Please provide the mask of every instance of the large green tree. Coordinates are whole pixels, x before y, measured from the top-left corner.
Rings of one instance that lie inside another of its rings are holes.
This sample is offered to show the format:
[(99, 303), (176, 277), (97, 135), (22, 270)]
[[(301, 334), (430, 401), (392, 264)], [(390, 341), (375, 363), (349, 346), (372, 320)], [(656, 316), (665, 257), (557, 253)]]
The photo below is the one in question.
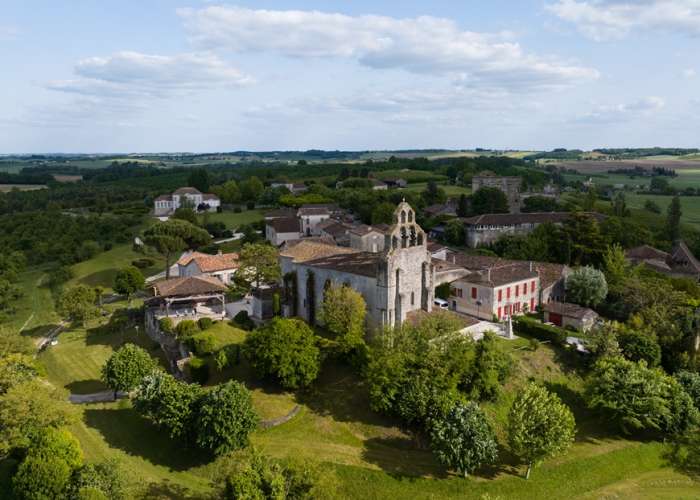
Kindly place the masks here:
[(481, 465), (494, 463), (498, 455), (498, 447), (494, 431), (483, 412), (476, 403), (470, 402), (466, 404), (457, 404), (442, 419), (435, 419), (432, 423), (430, 432), (431, 446), (440, 463), (459, 472), (466, 477)]
[(348, 352), (364, 343), (366, 304), (361, 294), (348, 286), (331, 286), (324, 291), (323, 304), (320, 313), (320, 318), (327, 329), (335, 335), (342, 352)]
[(531, 383), (518, 393), (513, 402), (508, 415), (508, 440), (512, 452), (527, 464), (526, 478), (529, 478), (532, 467), (545, 459), (565, 452), (570, 446), (574, 439), (575, 431), (575, 421), (572, 412), (557, 396), (541, 386)]
[[(0, 356), (0, 395), (4, 394), (12, 387), (20, 383), (34, 379), (39, 373), (39, 369), (35, 360), (31, 356), (18, 353), (12, 353)], [(1, 333), (5, 336), (5, 331)]]
[(191, 171), (188, 180), (188, 185), (195, 188), (204, 193), (209, 192), (210, 182), (209, 174), (207, 170), (203, 168), (196, 168)]
[(477, 215), (491, 213), (509, 213), (509, 206), (506, 194), (501, 190), (497, 188), (486, 187), (482, 187), (472, 194), (471, 203), (472, 212)]
[(672, 199), (667, 211), (667, 217), (666, 228), (669, 240), (674, 241), (680, 239), (680, 222), (682, 214), (680, 198), (677, 194)]
[(144, 232), (144, 240), (148, 245), (153, 247), (165, 257), (165, 269), (166, 279), (170, 278), (170, 269), (173, 255), (188, 248), (195, 248), (199, 246), (207, 244), (210, 240), (209, 234), (203, 229), (183, 220), (171, 219), (164, 222), (159, 222), (152, 226)]
[(57, 304), (57, 309), (60, 314), (68, 319), (77, 323), (81, 323), (97, 315), (96, 298), (95, 290), (85, 285), (78, 285), (63, 290), (58, 299)]
[(206, 393), (200, 400), (195, 426), (197, 434), (196, 440), (197, 444), (201, 449), (209, 451), (215, 455), (221, 455), (244, 447), (248, 445), (250, 433), (257, 427), (258, 417), (253, 408), (250, 391), (237, 381), (230, 381), (214, 388)]
[(114, 279), (113, 288), (115, 292), (126, 296), (129, 303), (133, 294), (143, 289), (145, 284), (145, 278), (139, 269), (134, 266), (129, 266), (117, 272)]
[(252, 287), (259, 288), (261, 285), (277, 281), (281, 277), (281, 272), (278, 259), (278, 253), (277, 249), (267, 244), (246, 243), (243, 247), (239, 255), (239, 270), (236, 277), (237, 281), (249, 288)]
[(320, 370), (320, 352), (317, 346), (317, 339), (312, 329), (304, 321), (297, 319), (291, 319), (273, 318), (267, 325), (252, 332), (247, 336), (244, 346), (246, 355), (255, 371), (261, 376), (265, 377), (269, 376), (277, 379), (282, 386), (289, 389), (295, 389), (309, 386), (317, 377)]
[(429, 205), (443, 203), (447, 200), (447, 196), (444, 190), (438, 186), (436, 182), (431, 180), (427, 184), (426, 189), (422, 192), (422, 196), (426, 204)]
[(566, 278), (566, 288), (567, 300), (587, 307), (599, 305), (606, 297), (608, 290), (607, 284), (604, 273), (590, 266), (575, 268)]
[(105, 383), (116, 392), (119, 391), (129, 392), (136, 388), (146, 376), (150, 374), (157, 366), (157, 361), (150, 356), (149, 353), (142, 348), (133, 344), (128, 343), (123, 346), (113, 353), (102, 368), (102, 378)]
[(253, 176), (239, 183), (241, 198), (245, 201), (252, 202), (256, 202), (261, 195), (264, 189), (264, 185), (257, 176)]

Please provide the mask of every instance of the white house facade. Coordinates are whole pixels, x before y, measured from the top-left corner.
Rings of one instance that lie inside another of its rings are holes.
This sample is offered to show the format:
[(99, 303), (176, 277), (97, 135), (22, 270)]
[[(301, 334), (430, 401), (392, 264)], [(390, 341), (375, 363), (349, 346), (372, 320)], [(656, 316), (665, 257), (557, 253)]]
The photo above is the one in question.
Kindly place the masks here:
[(157, 197), (154, 201), (154, 212), (156, 216), (168, 215), (182, 207), (189, 207), (197, 211), (206, 211), (215, 212), (220, 206), (220, 200), (216, 195), (208, 193), (202, 193), (194, 187), (184, 187), (178, 189), (170, 195), (164, 195)]

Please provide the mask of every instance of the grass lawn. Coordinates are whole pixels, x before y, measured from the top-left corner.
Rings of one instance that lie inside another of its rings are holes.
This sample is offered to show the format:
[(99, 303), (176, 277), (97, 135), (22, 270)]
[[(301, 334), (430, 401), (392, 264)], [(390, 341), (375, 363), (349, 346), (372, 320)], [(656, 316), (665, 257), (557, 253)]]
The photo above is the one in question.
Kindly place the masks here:
[[(453, 197), (458, 196), (461, 194), (471, 194), (471, 188), (469, 187), (453, 185), (445, 184), (438, 184), (439, 187), (444, 190), (447, 195)], [(415, 184), (410, 184), (403, 190), (410, 192), (422, 192), (427, 188), (427, 183), (413, 183)]]
[(35, 268), (21, 274), (19, 284), (25, 294), (15, 302), (16, 312), (7, 323), (2, 326), (16, 332), (21, 329), (24, 334), (37, 337), (41, 336), (59, 322), (59, 317), (55, 312), (53, 298), (51, 292), (48, 288), (40, 286), (46, 276), (43, 268)]
[[(263, 219), (264, 210), (249, 210), (238, 213), (227, 211), (219, 213), (208, 213), (206, 216), (210, 222), (223, 222), (226, 226), (227, 229), (233, 230), (244, 224), (249, 224)], [(204, 216), (200, 216), (200, 220), (204, 220)]]
[[(698, 229), (700, 229), (700, 197), (684, 197), (680, 197), (682, 216), (681, 221)], [(672, 196), (630, 194), (626, 193), (625, 197), (628, 207), (632, 209), (643, 209), (646, 200), (653, 200), (661, 209), (664, 216), (668, 206), (672, 200)]]
[(90, 286), (103, 286), (108, 292), (112, 290), (114, 278), (119, 270), (130, 265), (134, 260), (146, 257), (154, 260), (154, 265), (141, 271), (145, 277), (162, 272), (165, 267), (165, 261), (160, 254), (153, 252), (144, 253), (135, 252), (130, 244), (118, 245), (106, 252), (101, 253), (89, 260), (71, 266), (74, 277), (67, 285), (84, 284)]

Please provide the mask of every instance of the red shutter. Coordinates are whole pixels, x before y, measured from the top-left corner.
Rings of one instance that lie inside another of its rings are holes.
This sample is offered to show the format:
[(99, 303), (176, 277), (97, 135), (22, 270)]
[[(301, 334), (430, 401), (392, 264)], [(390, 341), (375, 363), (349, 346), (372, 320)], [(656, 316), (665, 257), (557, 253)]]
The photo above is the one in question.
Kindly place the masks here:
[(476, 287), (472, 287), (471, 294), (472, 298), (475, 299), (477, 298), (477, 291)]
[[(500, 288), (498, 291), (498, 302), (501, 302), (502, 300), (502, 291)], [(500, 318), (500, 313), (499, 316)]]
[(535, 281), (532, 281), (531, 284), (531, 292), (535, 292), (536, 286)]
[(530, 310), (531, 312), (535, 310), (534, 299), (535, 298), (530, 298)]
[(502, 311), (502, 309), (499, 305), (497, 312), (498, 310), (498, 318), (501, 319)]
[(510, 299), (511, 294), (511, 290), (510, 287), (507, 287), (506, 290), (506, 298), (509, 299)]
[(519, 285), (516, 285), (515, 288), (515, 296), (518, 297), (519, 295)]

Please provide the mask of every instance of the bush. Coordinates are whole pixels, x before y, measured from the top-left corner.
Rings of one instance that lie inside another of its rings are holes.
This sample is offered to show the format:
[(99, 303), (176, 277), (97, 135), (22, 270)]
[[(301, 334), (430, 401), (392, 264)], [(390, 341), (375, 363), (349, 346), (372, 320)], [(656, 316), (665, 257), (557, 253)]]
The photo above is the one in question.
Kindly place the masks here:
[(170, 334), (174, 333), (175, 330), (173, 322), (171, 318), (167, 317), (159, 320), (159, 327), (162, 332)]
[(227, 367), (228, 367), (230, 363), (228, 355), (226, 349), (221, 349), (215, 354), (214, 359), (216, 368), (219, 372), (223, 371)]
[(233, 213), (241, 213), (242, 211), (241, 207), (240, 206), (236, 206), (233, 211), (235, 212)]
[(206, 355), (214, 352), (216, 345), (216, 339), (213, 333), (209, 332), (201, 332), (192, 336), (187, 340), (188, 344), (194, 351), (198, 355)]
[(131, 261), (131, 265), (140, 269), (143, 269), (151, 267), (155, 264), (155, 260), (148, 258), (141, 258)]
[(250, 331), (255, 328), (255, 324), (250, 318), (246, 310), (242, 310), (234, 316), (233, 320), (234, 324), (233, 326), (237, 326), (245, 330)]
[(563, 346), (566, 340), (566, 332), (563, 330), (554, 326), (546, 325), (532, 318), (521, 316), (515, 319), (514, 326), (516, 333), (521, 333), (538, 339), (542, 341), (549, 341), (556, 345)]
[(179, 322), (175, 328), (177, 336), (180, 340), (185, 340), (190, 337), (199, 332), (199, 328), (196, 322), (192, 320), (184, 320)]
[(248, 201), (246, 204), (246, 208), (249, 210), (251, 210), (255, 209), (255, 202), (253, 201)]
[(189, 365), (189, 369), (190, 375), (193, 381), (201, 385), (205, 385), (209, 378), (209, 367), (205, 360), (199, 357), (193, 356), (190, 360)]
[(198, 321), (198, 325), (201, 330), (206, 330), (212, 327), (214, 321), (210, 318), (200, 318)]

